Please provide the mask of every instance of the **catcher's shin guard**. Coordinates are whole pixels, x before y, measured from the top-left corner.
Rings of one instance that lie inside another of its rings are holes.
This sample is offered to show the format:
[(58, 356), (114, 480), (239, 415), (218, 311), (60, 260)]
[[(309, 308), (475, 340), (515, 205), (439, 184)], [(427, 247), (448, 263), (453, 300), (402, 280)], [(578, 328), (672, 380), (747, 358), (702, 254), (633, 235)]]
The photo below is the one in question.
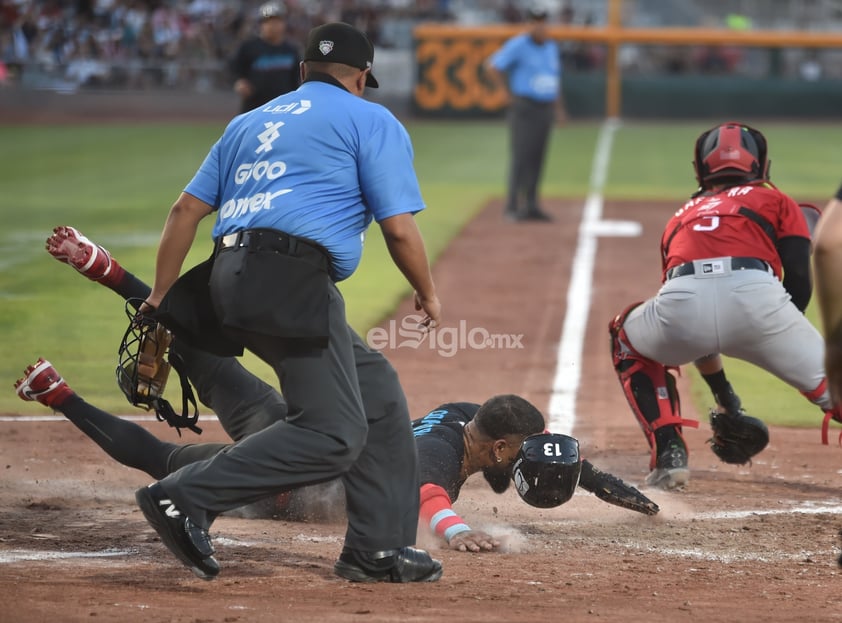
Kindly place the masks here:
[(639, 354), (631, 345), (627, 337), (623, 324), (627, 316), (639, 303), (635, 303), (616, 316), (609, 324), (613, 363), (626, 398), (639, 423), (652, 451), (650, 462), (650, 470), (655, 468), (657, 449), (655, 438), (655, 431), (666, 426), (672, 426), (680, 436), (684, 425), (694, 428), (698, 428), (698, 421), (681, 419), (679, 396), (676, 387), (675, 377), (666, 366)]
[[(829, 445), (829, 425), (831, 420), (838, 422), (842, 422), (842, 406), (839, 405), (833, 406), (828, 388), (827, 378), (824, 378), (817, 388), (811, 391), (801, 391), (802, 395), (812, 402), (820, 407), (824, 412), (824, 417), (822, 425), (821, 436), (822, 445)], [(842, 433), (840, 433), (839, 444), (842, 445)]]

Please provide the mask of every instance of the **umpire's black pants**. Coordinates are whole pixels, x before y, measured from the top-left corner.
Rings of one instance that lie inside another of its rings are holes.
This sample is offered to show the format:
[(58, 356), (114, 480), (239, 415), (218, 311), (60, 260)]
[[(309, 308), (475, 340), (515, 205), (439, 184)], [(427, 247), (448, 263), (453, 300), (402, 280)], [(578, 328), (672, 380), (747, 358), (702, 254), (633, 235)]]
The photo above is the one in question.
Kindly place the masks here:
[(548, 142), (555, 118), (555, 104), (551, 102), (543, 102), (521, 97), (513, 97), (508, 111), (510, 160), (508, 195), (506, 209), (509, 214), (533, 213), (540, 209), (538, 202), (538, 189), (544, 165)]
[[(417, 459), (406, 400), (395, 371), (382, 354), (368, 348), (347, 324), (342, 296), (333, 284), (329, 293), (329, 342), (325, 348), (305, 347), (264, 335), (238, 331), (237, 336), (246, 347), (272, 366), (278, 375), (289, 410), (288, 418), (249, 436), (210, 459), (187, 465), (160, 482), (169, 496), (197, 524), (207, 528), (218, 514), (274, 494), (341, 476), (346, 495), (348, 522), (345, 542), (348, 547), (371, 551), (403, 547), (415, 543), (419, 506)], [(215, 262), (219, 264), (236, 261), (236, 253), (221, 253)]]
[[(286, 419), (287, 405), (278, 390), (265, 382), (242, 366), (237, 358), (217, 356), (186, 344), (176, 339), (171, 348), (183, 360), (185, 371), (195, 390), (199, 400), (216, 414), (222, 427), (231, 439), (237, 441), (278, 421)], [(175, 452), (190, 454), (193, 458), (185, 458), (179, 465), (208, 458), (215, 454), (214, 448), (207, 451), (201, 447), (209, 444), (200, 444), (196, 446), (179, 446)], [(217, 450), (226, 444), (215, 445)]]

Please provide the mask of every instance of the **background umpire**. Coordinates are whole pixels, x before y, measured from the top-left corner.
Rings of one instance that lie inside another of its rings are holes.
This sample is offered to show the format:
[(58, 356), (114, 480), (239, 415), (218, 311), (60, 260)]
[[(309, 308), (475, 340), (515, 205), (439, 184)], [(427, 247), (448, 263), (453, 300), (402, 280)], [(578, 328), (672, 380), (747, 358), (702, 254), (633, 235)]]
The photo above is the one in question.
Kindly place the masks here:
[[(213, 310), (226, 338), (254, 352), (276, 371), (289, 407), (289, 418), (250, 436), (211, 459), (190, 465), (136, 493), (141, 510), (172, 552), (199, 576), (209, 580), (220, 572), (207, 531), (217, 514), (270, 495), (343, 476), (348, 518), (345, 546), (335, 566), (336, 574), (354, 581), (434, 581), (441, 576), (441, 565), (423, 551), (408, 546), (415, 542), (419, 505), (416, 455), (406, 401), (395, 371), (381, 353), (369, 349), (347, 324), (343, 300), (335, 282), (351, 276), (360, 261), (365, 230), (373, 218), (381, 227), (391, 255), (415, 291), (416, 308), (425, 312), (424, 325), (437, 324), (441, 312), (423, 243), (412, 215), (424, 208), (412, 162), (413, 153), (407, 131), (386, 108), (362, 99), (365, 86), (379, 86), (371, 73), (373, 46), (363, 33), (345, 23), (329, 23), (310, 31), (302, 65), (302, 87), (233, 120), (172, 208), (162, 233), (153, 288), (146, 305), (177, 316), (171, 300), (194, 301), (196, 316)], [(202, 218), (217, 211), (213, 235), (217, 247), (208, 279), (177, 278)], [(191, 337), (182, 325), (174, 330), (179, 339)], [(182, 296), (185, 286), (193, 296)]]
[(507, 87), (511, 97), (508, 113), (510, 152), (509, 188), (505, 209), (506, 218), (513, 221), (531, 220), (547, 221), (552, 219), (540, 208), (538, 194), (539, 184), (543, 171), (549, 137), (555, 120), (562, 124), (567, 117), (561, 94), (561, 55), (557, 43), (549, 37), (547, 25), (548, 12), (542, 8), (532, 8), (528, 13), (530, 22), (528, 31), (511, 38), (484, 63), (489, 75), (499, 84)]

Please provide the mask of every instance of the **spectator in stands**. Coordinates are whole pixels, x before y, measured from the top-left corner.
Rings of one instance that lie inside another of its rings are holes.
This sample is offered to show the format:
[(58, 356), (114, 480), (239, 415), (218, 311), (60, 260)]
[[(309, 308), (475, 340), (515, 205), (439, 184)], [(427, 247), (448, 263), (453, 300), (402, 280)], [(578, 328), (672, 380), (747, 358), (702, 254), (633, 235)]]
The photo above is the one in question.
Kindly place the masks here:
[(102, 87), (108, 84), (110, 77), (110, 65), (102, 60), (102, 54), (99, 46), (92, 34), (89, 33), (78, 40), (68, 54), (65, 76), (74, 85), (80, 87)]
[(286, 8), (277, 2), (268, 2), (259, 8), (259, 35), (248, 39), (238, 48), (231, 65), (235, 78), (234, 89), (241, 99), (241, 114), (262, 105), (280, 95), (296, 89), (300, 85), (299, 66), (301, 58), (298, 48), (286, 40)]

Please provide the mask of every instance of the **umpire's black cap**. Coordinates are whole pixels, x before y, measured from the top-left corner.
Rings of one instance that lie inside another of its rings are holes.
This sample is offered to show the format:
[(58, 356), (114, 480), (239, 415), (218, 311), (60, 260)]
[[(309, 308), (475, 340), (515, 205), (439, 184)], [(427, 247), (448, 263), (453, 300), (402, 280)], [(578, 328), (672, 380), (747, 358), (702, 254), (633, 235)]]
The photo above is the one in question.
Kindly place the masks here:
[(361, 69), (369, 69), (366, 79), (366, 86), (375, 88), (379, 86), (378, 82), (370, 71), (373, 63), (374, 49), (372, 44), (366, 34), (351, 25), (340, 22), (332, 22), (313, 28), (309, 33), (304, 55), (304, 61), (332, 62), (344, 64)]

